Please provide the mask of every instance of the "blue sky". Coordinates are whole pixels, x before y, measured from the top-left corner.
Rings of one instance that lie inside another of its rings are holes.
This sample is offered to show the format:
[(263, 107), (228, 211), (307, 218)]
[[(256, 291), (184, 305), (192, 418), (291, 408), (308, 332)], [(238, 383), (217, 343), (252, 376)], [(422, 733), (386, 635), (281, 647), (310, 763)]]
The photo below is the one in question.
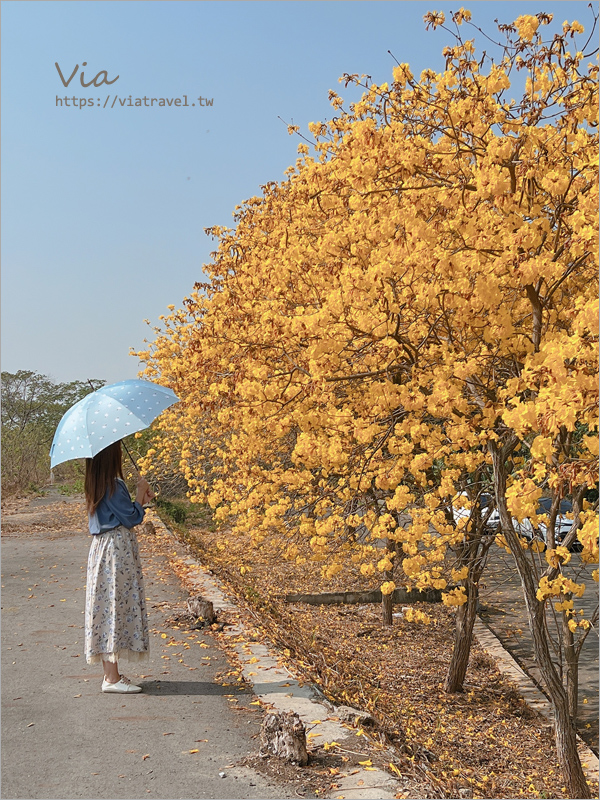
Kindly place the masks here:
[[(327, 91), (334, 88), (347, 100), (357, 99), (337, 82), (343, 72), (370, 74), (378, 83), (390, 79), (394, 62), (388, 50), (417, 73), (428, 66), (439, 70), (449, 35), (441, 30), (426, 33), (422, 18), (428, 10), (458, 10), (462, 3), (341, 0), (337, 2), (253, 2), (189, 0), (2, 1), (2, 28), (2, 370), (32, 369), (60, 381), (102, 378), (110, 382), (136, 376), (139, 364), (128, 353), (153, 335), (145, 320), (156, 323), (169, 304), (178, 305), (200, 279), (214, 245), (204, 232), (206, 226), (231, 224), (234, 207), (260, 191), (260, 184), (283, 178), (284, 170), (295, 161), (298, 139), (288, 136), (283, 120), (297, 124), (305, 134), (309, 122), (331, 117)], [(559, 26), (565, 19), (592, 22), (587, 2), (465, 2), (475, 22), (487, 32), (496, 32), (494, 19), (509, 23), (520, 14), (550, 11)], [(189, 107), (109, 107), (115, 97), (188, 98)], [(113, 85), (81, 87), (80, 72), (86, 83), (104, 69)], [(56, 97), (92, 100), (92, 107), (57, 106)], [(67, 89), (62, 85), (55, 61), (66, 78), (79, 66)], [(212, 106), (198, 106), (198, 96), (214, 100)]]

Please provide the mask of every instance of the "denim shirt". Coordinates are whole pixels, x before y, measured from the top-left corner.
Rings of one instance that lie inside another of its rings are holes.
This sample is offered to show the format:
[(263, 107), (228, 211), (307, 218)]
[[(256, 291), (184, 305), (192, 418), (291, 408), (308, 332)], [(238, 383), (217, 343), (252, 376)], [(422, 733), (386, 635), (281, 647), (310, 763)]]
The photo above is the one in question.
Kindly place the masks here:
[(125, 482), (117, 477), (114, 491), (111, 497), (108, 489), (93, 515), (89, 515), (89, 530), (91, 534), (100, 534), (122, 525), (130, 529), (142, 522), (145, 513), (143, 507), (137, 502), (132, 501)]

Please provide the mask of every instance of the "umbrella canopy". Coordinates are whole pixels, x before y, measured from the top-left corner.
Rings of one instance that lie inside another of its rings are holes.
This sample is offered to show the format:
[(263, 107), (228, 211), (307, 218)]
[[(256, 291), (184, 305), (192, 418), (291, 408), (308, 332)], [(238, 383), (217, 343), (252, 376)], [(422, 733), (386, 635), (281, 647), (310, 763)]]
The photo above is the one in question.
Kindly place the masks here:
[(71, 459), (92, 457), (113, 443), (131, 434), (148, 427), (159, 414), (179, 400), (172, 390), (148, 381), (133, 379), (105, 386), (91, 393), (71, 407), (63, 416), (57, 427), (51, 447), (51, 468)]

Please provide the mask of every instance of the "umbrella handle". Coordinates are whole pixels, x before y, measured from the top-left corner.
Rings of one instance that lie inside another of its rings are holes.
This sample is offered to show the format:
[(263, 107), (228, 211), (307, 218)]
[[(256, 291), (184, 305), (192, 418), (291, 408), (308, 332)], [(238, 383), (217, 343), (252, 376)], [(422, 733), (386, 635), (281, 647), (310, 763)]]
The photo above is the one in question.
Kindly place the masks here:
[(134, 468), (138, 475), (140, 475), (140, 473), (136, 463), (131, 454), (124, 441), (122, 440), (121, 439), (121, 443), (126, 452), (130, 459)]
[(138, 475), (140, 474), (136, 463), (131, 454), (124, 441), (122, 440), (121, 439), (121, 443), (131, 461), (134, 468)]
[[(140, 473), (136, 463), (131, 454), (124, 441), (122, 440), (121, 439), (121, 443), (132, 463), (132, 464), (138, 475), (140, 475)], [(158, 493), (156, 490), (155, 495)]]

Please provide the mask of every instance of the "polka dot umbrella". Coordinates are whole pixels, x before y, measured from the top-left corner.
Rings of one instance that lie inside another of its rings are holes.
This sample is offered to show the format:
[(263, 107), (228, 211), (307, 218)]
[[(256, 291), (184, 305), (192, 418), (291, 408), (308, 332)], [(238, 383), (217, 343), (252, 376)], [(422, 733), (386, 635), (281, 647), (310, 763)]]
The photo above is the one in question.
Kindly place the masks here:
[(148, 381), (133, 379), (104, 386), (89, 394), (70, 408), (63, 416), (57, 427), (50, 450), (51, 468), (71, 459), (92, 457), (109, 445), (149, 426), (160, 413), (179, 400), (172, 390)]

